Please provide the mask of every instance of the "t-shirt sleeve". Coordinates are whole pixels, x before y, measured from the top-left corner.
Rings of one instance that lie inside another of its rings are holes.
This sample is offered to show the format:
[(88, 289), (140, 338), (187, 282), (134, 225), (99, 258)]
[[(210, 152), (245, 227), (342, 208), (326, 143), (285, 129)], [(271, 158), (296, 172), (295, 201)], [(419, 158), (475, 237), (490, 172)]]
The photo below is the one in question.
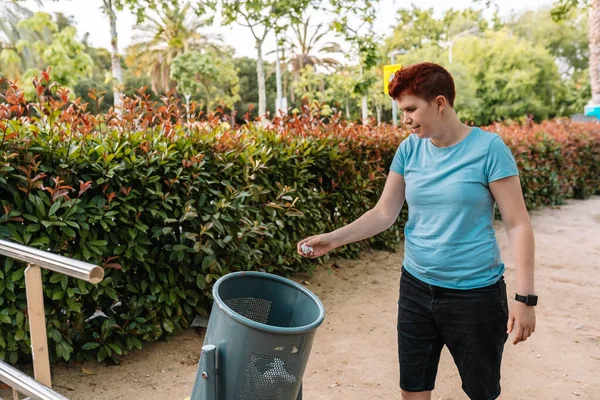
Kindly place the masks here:
[(407, 141), (403, 141), (398, 147), (395, 154), (390, 167), (390, 170), (397, 173), (401, 175), (404, 175), (404, 171), (405, 159), (404, 152), (405, 142)]
[(517, 164), (511, 151), (507, 145), (504, 142), (500, 136), (496, 136), (490, 144), (486, 162), (486, 175), (488, 183), (511, 176), (519, 175)]

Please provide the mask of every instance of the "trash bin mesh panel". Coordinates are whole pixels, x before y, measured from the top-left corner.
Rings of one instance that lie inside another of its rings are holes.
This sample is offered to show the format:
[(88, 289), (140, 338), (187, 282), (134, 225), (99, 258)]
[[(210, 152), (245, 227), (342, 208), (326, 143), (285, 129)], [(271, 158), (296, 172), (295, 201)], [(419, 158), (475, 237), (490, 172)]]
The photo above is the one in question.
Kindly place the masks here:
[(225, 301), (225, 304), (237, 313), (249, 319), (259, 323), (266, 324), (268, 320), (271, 308), (272, 302), (268, 300), (257, 298), (233, 298)]
[(254, 353), (250, 356), (240, 395), (239, 400), (281, 400), (296, 399), (296, 395), (300, 387), (305, 366), (310, 352), (306, 351), (294, 354), (278, 356), (278, 357)]

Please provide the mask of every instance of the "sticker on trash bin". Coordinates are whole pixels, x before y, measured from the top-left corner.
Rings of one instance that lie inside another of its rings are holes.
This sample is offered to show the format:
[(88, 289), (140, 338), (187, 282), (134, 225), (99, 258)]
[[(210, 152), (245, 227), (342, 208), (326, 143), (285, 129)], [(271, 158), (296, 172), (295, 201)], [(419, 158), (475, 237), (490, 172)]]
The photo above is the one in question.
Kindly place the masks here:
[(283, 346), (278, 346), (273, 349), (276, 351), (282, 351), (286, 348)]
[(298, 348), (294, 345), (292, 345), (292, 348), (291, 353), (294, 354), (298, 352)]

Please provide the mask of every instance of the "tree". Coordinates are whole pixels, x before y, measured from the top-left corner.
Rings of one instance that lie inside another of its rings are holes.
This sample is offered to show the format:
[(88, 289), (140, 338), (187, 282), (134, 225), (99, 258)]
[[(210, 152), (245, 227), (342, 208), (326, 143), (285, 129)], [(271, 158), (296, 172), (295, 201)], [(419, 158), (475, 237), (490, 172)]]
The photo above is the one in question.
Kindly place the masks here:
[(380, 69), (377, 74), (373, 71), (374, 78), (375, 78), (373, 83), (369, 89), (369, 97), (372, 101), (375, 108), (378, 127), (382, 122), (382, 115), (384, 110), (391, 110), (391, 100), (389, 95), (385, 94), (382, 88), (382, 84), (381, 83), (383, 79), (382, 74)]
[(170, 77), (170, 65), (177, 56), (187, 51), (200, 50), (210, 47), (217, 48), (215, 42), (219, 40), (218, 36), (203, 35), (198, 31), (210, 23), (210, 19), (198, 17), (188, 1), (181, 6), (176, 2), (176, 4), (163, 6), (145, 15), (145, 22), (135, 28), (141, 35), (141, 41), (131, 46), (128, 50), (127, 62), (139, 73), (145, 73), (151, 76), (152, 90), (157, 93), (162, 92), (168, 92), (175, 89), (176, 84)]
[[(398, 14), (398, 22), (392, 34), (385, 42), (384, 48), (386, 53), (392, 50), (399, 50), (410, 51), (430, 45), (445, 47), (451, 42), (456, 35), (473, 28), (483, 32), (490, 28), (488, 21), (485, 19), (481, 10), (468, 9), (459, 11), (451, 9), (444, 12), (441, 19), (434, 17), (434, 8), (424, 9), (414, 6), (410, 9), (399, 9)], [(496, 22), (495, 29), (499, 29), (500, 23)]]
[[(320, 43), (327, 31), (320, 31), (326, 26), (323, 24), (318, 24), (313, 32), (309, 34), (310, 21), (310, 17), (299, 24), (293, 24), (291, 27), (294, 37), (287, 37), (283, 39), (283, 54), (288, 54), (283, 60), (291, 72), (293, 81), (298, 79), (302, 70), (307, 66), (320, 67), (330, 71), (340, 68), (342, 64), (330, 55), (342, 52), (341, 46), (337, 43), (333, 42)], [(295, 102), (295, 91), (291, 90), (291, 102)]]
[(582, 71), (587, 70), (589, 59), (588, 16), (586, 10), (582, 8), (573, 8), (559, 20), (555, 20), (551, 17), (552, 9), (546, 8), (522, 13), (508, 21), (506, 25), (509, 29), (520, 37), (524, 38), (538, 45), (544, 46), (557, 60), (561, 68), (561, 72), (566, 76), (571, 76)]
[[(329, 12), (333, 15), (332, 29), (347, 41), (351, 46), (353, 54), (358, 59), (360, 74), (359, 80), (354, 86), (354, 93), (361, 96), (362, 119), (363, 123), (367, 123), (368, 111), (368, 89), (373, 83), (373, 78), (370, 72), (379, 62), (381, 58), (378, 44), (380, 40), (374, 29), (374, 23), (376, 19), (376, 9), (377, 1), (363, 0), (330, 0), (330, 7)], [(353, 22), (349, 17), (355, 15), (357, 22)]]
[(294, 91), (301, 99), (303, 103), (311, 103), (315, 102), (322, 103), (326, 103), (330, 101), (331, 97), (331, 91), (327, 90), (325, 84), (325, 75), (321, 73), (317, 73), (314, 66), (310, 65), (306, 65), (300, 72), (298, 79), (293, 82)]
[(589, 71), (591, 91), (591, 98), (589, 105), (600, 106), (600, 0), (559, 0), (554, 3), (552, 14), (555, 20), (561, 20), (565, 18), (572, 9), (581, 6), (587, 5), (589, 12), (588, 28), (589, 50)]
[(589, 81), (590, 73), (588, 67), (589, 61), (588, 10), (581, 7), (571, 8), (560, 20), (552, 20), (550, 8), (525, 12), (507, 22), (507, 26), (517, 35), (530, 41), (535, 44), (544, 46), (555, 58), (565, 85), (565, 96), (557, 104), (557, 112), (561, 115), (569, 115), (577, 113), (581, 113), (590, 97), (589, 93), (591, 92)]
[(121, 103), (121, 95), (122, 97), (121, 87), (123, 79), (122, 74), (121, 60), (118, 47), (118, 36), (116, 26), (117, 21), (116, 10), (123, 8), (123, 3), (118, 0), (102, 0), (102, 7), (104, 12), (109, 18), (111, 41), (111, 76), (114, 81), (113, 85), (114, 105), (117, 108)]
[(75, 85), (81, 78), (91, 76), (93, 62), (89, 54), (85, 53), (85, 48), (83, 44), (76, 40), (76, 29), (71, 26), (66, 26), (61, 31), (48, 13), (38, 12), (31, 17), (19, 23), (19, 27), (36, 36), (38, 39), (32, 42), (20, 41), (16, 49), (21, 50), (26, 49), (35, 53), (34, 58), (39, 60), (37, 66), (29, 68), (23, 75), (23, 83), (27, 100), (35, 99), (35, 90), (32, 85), (31, 78), (41, 73), (41, 69), (51, 68), (51, 80), (62, 86), (68, 87), (72, 92)]
[(329, 74), (326, 78), (327, 86), (330, 88), (331, 92), (332, 105), (339, 110), (344, 110), (346, 119), (351, 120), (351, 109), (356, 97), (354, 93), (354, 86), (358, 83), (359, 75), (358, 71), (356, 69), (344, 68)]
[(241, 25), (249, 28), (255, 40), (255, 44), (257, 52), (257, 74), (259, 101), (258, 114), (262, 117), (266, 112), (266, 97), (265, 74), (263, 55), (263, 44), (269, 32), (273, 31), (277, 34), (281, 32), (285, 27), (287, 23), (300, 23), (304, 11), (310, 4), (312, 0), (221, 0), (224, 24), (228, 25), (235, 22)]
[(23, 72), (32, 67), (36, 66), (36, 62), (31, 51), (24, 47), (21, 52), (17, 48), (17, 44), (23, 41), (33, 40), (34, 38), (31, 33), (19, 27), (20, 21), (27, 19), (33, 16), (32, 12), (18, 3), (14, 2), (10, 2), (4, 5), (4, 9), (0, 17), (0, 67), (3, 76), (12, 80), (19, 78)]
[(326, 26), (323, 24), (317, 24), (313, 32), (309, 34), (310, 20), (310, 16), (302, 23), (290, 25), (295, 36), (284, 41), (291, 55), (288, 62), (293, 71), (299, 71), (308, 65), (315, 67), (322, 67), (330, 71), (334, 70), (342, 66), (341, 63), (330, 55), (342, 53), (342, 47), (337, 43), (332, 41), (321, 43), (322, 39), (329, 32), (321, 30)]
[(183, 94), (199, 101), (200, 105), (208, 112), (214, 109), (217, 105), (221, 104), (233, 110), (235, 104), (240, 98), (239, 93), (239, 80), (233, 61), (228, 58), (222, 57), (211, 51), (204, 53), (191, 51), (175, 57), (171, 66), (171, 78), (177, 82), (177, 90)]
[(456, 57), (452, 64), (448, 64), (446, 50), (434, 45), (430, 45), (400, 57), (399, 62), (406, 65), (424, 61), (436, 62), (445, 67), (453, 74), (457, 88), (456, 108), (461, 119), (483, 125), (496, 121), (511, 119), (518, 120), (531, 113), (539, 120), (555, 116), (557, 112), (557, 104), (565, 95), (565, 88), (553, 57), (545, 48), (513, 35), (506, 29), (498, 32), (488, 32), (482, 37), (468, 36), (460, 38), (454, 45)]

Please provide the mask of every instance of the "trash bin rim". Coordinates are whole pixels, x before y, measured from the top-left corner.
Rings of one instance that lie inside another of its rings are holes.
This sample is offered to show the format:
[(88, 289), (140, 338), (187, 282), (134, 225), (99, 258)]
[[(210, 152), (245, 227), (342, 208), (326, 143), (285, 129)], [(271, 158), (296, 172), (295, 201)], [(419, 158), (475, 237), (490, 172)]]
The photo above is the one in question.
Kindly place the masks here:
[[(296, 282), (279, 276), (274, 274), (255, 271), (238, 271), (223, 276), (217, 280), (212, 290), (214, 301), (220, 309), (233, 319), (252, 328), (262, 331), (281, 334), (297, 334), (309, 332), (316, 329), (322, 324), (325, 314), (324, 306), (318, 297), (309, 290)], [(315, 321), (307, 325), (296, 327), (284, 327), (274, 326), (257, 322), (238, 314), (229, 307), (225, 303), (218, 293), (220, 285), (225, 281), (237, 278), (242, 276), (257, 277), (270, 279), (293, 287), (305, 294), (316, 304), (319, 309), (319, 314)]]

